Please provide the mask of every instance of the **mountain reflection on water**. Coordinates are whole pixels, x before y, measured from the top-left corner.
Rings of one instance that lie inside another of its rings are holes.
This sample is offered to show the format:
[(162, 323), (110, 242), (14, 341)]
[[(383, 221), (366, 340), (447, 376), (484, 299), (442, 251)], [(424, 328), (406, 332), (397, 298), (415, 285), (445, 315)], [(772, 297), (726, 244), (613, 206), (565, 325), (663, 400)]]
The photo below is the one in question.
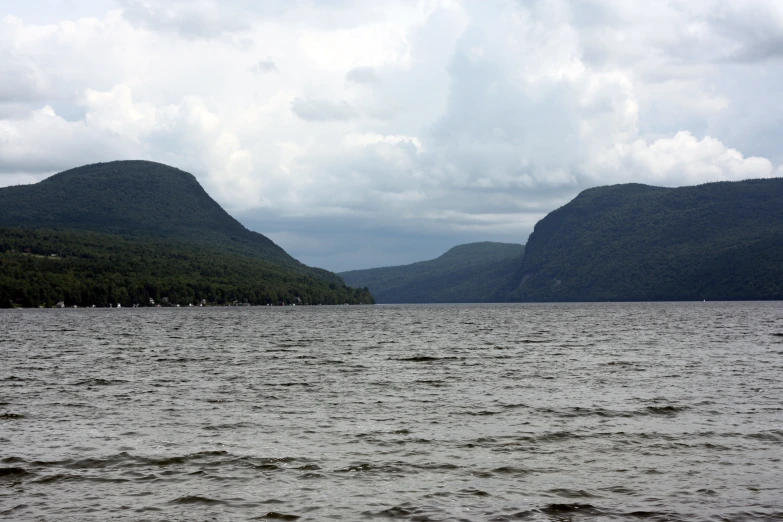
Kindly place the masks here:
[(365, 520), (781, 520), (783, 514), (783, 308), (780, 303), (591, 304), (73, 310), (13, 310), (0, 313), (0, 518), (48, 520)]

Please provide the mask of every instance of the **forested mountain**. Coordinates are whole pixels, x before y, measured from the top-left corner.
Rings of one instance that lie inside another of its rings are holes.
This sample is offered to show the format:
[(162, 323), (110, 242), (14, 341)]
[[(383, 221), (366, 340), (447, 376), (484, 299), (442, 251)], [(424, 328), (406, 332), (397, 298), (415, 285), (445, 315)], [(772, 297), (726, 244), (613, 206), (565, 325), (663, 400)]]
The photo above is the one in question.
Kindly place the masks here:
[(554, 211), (538, 222), (526, 245), (525, 257), (515, 277), (515, 289), (507, 296), (514, 301), (602, 301), (783, 299), (783, 179), (773, 179), (715, 183), (679, 188), (664, 188), (632, 184), (587, 189), (566, 205)]
[(265, 236), (248, 230), (229, 215), (207, 194), (192, 175), (161, 164), (144, 161), (119, 161), (85, 166), (57, 174), (37, 184), (0, 188), (0, 306), (20, 305), (29, 306), (50, 305), (62, 299), (67, 305), (149, 304), (149, 299), (187, 304), (202, 299), (220, 303), (236, 301), (258, 304), (283, 302), (330, 303), (373, 303), (368, 290), (349, 289), (338, 275), (301, 264)]
[(117, 161), (83, 166), (54, 175), (36, 184), (0, 188), (0, 226), (30, 226), (54, 229), (78, 229), (121, 235), (127, 237), (144, 237), (185, 239), (255, 255), (262, 258), (293, 264), (297, 262), (265, 236), (248, 230), (226, 212), (206, 193), (192, 174), (162, 164), (146, 161)]
[(503, 301), (513, 288), (511, 276), (520, 266), (525, 247), (523, 245), (489, 242), (478, 242), (454, 247), (436, 259), (400, 266), (351, 271), (340, 274), (349, 285), (369, 288), (379, 303), (454, 303)]
[(381, 303), (588, 301), (734, 300), (783, 299), (783, 178), (711, 183), (691, 187), (667, 188), (630, 184), (590, 188), (537, 223), (525, 246), (481, 243), (456, 247), (437, 259), (405, 266), (360, 270), (341, 274), (350, 285), (367, 286)]
[(86, 166), (60, 173), (37, 184), (0, 189), (0, 305), (46, 306), (62, 299), (68, 305), (149, 304), (149, 300), (186, 304), (204, 299), (211, 302), (287, 303), (371, 303), (374, 297), (385, 303), (537, 301), (578, 301), (783, 299), (783, 178), (713, 183), (690, 187), (666, 188), (629, 184), (588, 189), (538, 222), (526, 246), (486, 242), (457, 246), (436, 259), (404, 266), (352, 271), (341, 274), (349, 284), (363, 289), (348, 288), (340, 276), (301, 264), (266, 237), (244, 228), (207, 195), (192, 175), (164, 165), (142, 161), (123, 161)]

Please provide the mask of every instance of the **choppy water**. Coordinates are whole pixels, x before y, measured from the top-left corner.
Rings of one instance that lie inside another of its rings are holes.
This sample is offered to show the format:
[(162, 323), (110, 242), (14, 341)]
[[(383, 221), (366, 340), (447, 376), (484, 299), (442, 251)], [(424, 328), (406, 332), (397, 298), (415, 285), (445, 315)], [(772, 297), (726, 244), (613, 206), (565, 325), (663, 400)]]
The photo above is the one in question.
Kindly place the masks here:
[(783, 508), (783, 306), (779, 303), (322, 307), (219, 309), (21, 310), (0, 312), (0, 518), (26, 520), (331, 520), (782, 520)]

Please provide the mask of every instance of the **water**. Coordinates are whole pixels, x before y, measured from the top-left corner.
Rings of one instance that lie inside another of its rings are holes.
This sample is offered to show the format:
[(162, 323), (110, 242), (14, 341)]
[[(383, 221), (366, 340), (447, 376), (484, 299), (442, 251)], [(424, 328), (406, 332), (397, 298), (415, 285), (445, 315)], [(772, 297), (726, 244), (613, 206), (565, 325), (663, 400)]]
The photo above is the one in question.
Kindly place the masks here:
[(24, 520), (366, 520), (782, 520), (783, 514), (783, 308), (779, 303), (644, 304), (322, 307), (217, 309), (19, 310), (0, 312), (0, 518)]

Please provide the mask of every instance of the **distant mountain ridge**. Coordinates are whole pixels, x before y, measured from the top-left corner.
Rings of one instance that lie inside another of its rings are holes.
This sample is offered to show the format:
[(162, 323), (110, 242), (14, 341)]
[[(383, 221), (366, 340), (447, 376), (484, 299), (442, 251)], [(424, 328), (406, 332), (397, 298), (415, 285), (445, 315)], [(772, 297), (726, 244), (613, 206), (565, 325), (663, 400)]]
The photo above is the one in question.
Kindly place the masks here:
[(257, 304), (285, 302), (340, 303), (373, 302), (368, 291), (348, 288), (337, 274), (301, 264), (264, 235), (249, 231), (220, 207), (204, 190), (193, 175), (165, 165), (147, 161), (118, 161), (84, 166), (56, 174), (37, 184), (0, 188), (0, 307), (12, 303), (34, 306), (58, 300), (80, 305), (113, 303), (144, 304), (170, 293), (184, 304), (203, 299), (218, 302), (242, 301)]
[(500, 250), (497, 243), (478, 243), (456, 247), (439, 258), (410, 265), (353, 271), (340, 274), (351, 284), (368, 286), (380, 303), (621, 301), (783, 299), (783, 178), (771, 178), (673, 188), (628, 184), (590, 188), (537, 223), (525, 246), (515, 245)]
[(121, 161), (84, 166), (57, 174), (37, 184), (0, 189), (0, 306), (51, 304), (54, 300), (83, 305), (90, 303), (146, 303), (164, 296), (183, 304), (202, 299), (217, 302), (283, 303), (373, 303), (371, 292), (383, 303), (702, 300), (783, 299), (783, 178), (702, 184), (690, 187), (668, 188), (629, 184), (590, 188), (537, 223), (526, 246), (487, 242), (456, 246), (438, 258), (410, 265), (344, 272), (342, 276), (303, 265), (266, 237), (246, 229), (219, 206), (188, 173), (157, 163), (142, 161)]
[(349, 285), (369, 288), (379, 303), (444, 303), (493, 302), (504, 299), (512, 289), (510, 277), (518, 269), (525, 249), (524, 245), (492, 242), (479, 242), (454, 247), (436, 259), (405, 265), (344, 272), (340, 274)]
[(584, 191), (566, 205), (552, 212), (538, 222), (528, 241), (524, 259), (515, 275), (516, 286), (507, 298), (512, 301), (602, 301), (783, 299), (783, 178), (720, 182), (687, 187), (667, 188), (628, 184), (593, 188)]

